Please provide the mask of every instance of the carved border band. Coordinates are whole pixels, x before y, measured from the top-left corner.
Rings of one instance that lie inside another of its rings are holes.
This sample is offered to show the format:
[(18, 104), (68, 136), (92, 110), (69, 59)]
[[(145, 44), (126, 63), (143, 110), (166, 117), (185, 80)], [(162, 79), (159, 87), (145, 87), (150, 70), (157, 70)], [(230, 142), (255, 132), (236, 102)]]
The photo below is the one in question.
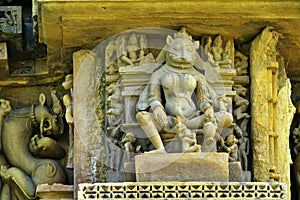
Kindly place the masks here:
[(78, 200), (93, 199), (200, 199), (221, 199), (219, 200), (229, 199), (233, 200), (238, 199), (266, 199), (270, 200), (277, 199), (286, 199), (287, 189), (286, 184), (282, 183), (252, 182), (147, 182), (126, 182), (124, 183), (101, 183), (89, 184), (87, 183), (79, 185), (78, 196)]

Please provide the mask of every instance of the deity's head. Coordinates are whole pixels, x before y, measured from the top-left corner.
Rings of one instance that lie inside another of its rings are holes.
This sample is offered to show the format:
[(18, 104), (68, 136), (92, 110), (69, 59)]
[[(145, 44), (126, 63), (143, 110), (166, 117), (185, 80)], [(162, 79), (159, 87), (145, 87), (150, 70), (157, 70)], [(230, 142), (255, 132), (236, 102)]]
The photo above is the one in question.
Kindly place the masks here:
[(186, 33), (186, 32), (185, 28), (182, 28), (180, 32), (174, 34), (174, 39), (173, 37), (169, 35), (166, 40), (167, 46), (166, 61), (169, 66), (179, 68), (188, 68), (192, 67), (195, 59), (196, 59), (197, 53), (196, 49), (198, 49), (199, 45), (199, 41), (192, 41), (192, 37)]

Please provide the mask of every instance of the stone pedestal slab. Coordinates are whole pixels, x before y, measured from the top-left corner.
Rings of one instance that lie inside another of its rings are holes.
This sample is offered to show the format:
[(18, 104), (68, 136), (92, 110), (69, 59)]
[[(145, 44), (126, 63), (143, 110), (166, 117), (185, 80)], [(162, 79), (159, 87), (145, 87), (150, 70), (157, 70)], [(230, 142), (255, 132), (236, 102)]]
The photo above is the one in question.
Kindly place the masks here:
[(233, 182), (241, 182), (242, 180), (242, 172), (241, 163), (239, 162), (229, 162), (229, 173), (230, 181)]
[(226, 153), (218, 153), (214, 152), (212, 153), (186, 153), (184, 154), (180, 153), (158, 154), (147, 154), (139, 155), (135, 157), (136, 176), (137, 182), (164, 181), (229, 181), (228, 154)]

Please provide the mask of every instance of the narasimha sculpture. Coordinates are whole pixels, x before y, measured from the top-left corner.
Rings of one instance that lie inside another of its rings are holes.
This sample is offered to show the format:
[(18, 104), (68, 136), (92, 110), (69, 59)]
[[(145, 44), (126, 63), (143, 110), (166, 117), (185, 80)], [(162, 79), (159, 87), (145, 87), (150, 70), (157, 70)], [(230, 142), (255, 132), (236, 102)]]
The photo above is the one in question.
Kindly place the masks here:
[[(175, 119), (180, 116), (182, 124), (188, 129), (201, 132), (204, 136), (204, 141), (202, 145), (209, 151), (210, 147), (215, 141), (217, 135), (216, 131), (228, 127), (232, 124), (233, 118), (231, 113), (227, 112), (226, 105), (226, 100), (223, 96), (218, 97), (206, 80), (203, 74), (196, 70), (193, 65), (197, 54), (196, 50), (199, 46), (199, 41), (194, 41), (182, 28), (181, 32), (174, 34), (174, 38), (169, 35), (166, 40), (166, 64), (161, 67), (152, 74), (148, 83), (144, 91), (140, 96), (137, 106), (139, 111), (136, 115), (137, 121), (155, 148), (152, 152), (156, 152), (162, 153), (166, 152), (164, 144), (162, 140), (166, 134), (170, 134), (174, 126)], [(200, 150), (190, 146), (184, 150), (189, 151), (192, 149)], [(190, 144), (197, 145), (195, 143)]]

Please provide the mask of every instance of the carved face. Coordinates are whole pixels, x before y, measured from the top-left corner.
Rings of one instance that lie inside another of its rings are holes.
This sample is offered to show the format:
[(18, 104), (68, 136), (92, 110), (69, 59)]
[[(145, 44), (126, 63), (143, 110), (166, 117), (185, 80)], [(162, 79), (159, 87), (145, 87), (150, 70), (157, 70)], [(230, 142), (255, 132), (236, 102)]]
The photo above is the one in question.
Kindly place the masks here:
[(43, 106), (37, 106), (37, 109), (40, 111), (35, 114), (37, 115), (41, 115), (36, 117), (40, 119), (40, 131), (42, 135), (47, 135), (45, 136), (51, 135), (55, 136), (56, 135), (61, 135), (63, 132), (63, 124), (62, 119), (53, 114), (48, 111), (47, 107)]
[(191, 66), (196, 58), (196, 49), (197, 49), (199, 45), (198, 41), (196, 42), (192, 42), (191, 40), (183, 38), (178, 38), (174, 39), (170, 36), (168, 36), (167, 41), (167, 49), (168, 51), (166, 56), (167, 62), (167, 64), (173, 67), (184, 68), (192, 67)]
[(45, 95), (42, 92), (39, 97), (40, 105), (36, 106), (35, 111), (36, 119), (37, 117), (39, 124), (40, 122), (40, 134), (43, 135), (61, 135), (63, 132), (63, 122), (61, 118), (56, 115), (51, 113), (45, 105), (46, 99)]

